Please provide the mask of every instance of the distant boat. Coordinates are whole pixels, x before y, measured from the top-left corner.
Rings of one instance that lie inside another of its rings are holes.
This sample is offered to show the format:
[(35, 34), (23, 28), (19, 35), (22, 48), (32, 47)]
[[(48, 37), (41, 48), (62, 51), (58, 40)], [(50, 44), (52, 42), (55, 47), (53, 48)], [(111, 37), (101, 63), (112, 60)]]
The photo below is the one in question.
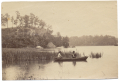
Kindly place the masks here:
[(85, 60), (89, 57), (86, 56), (85, 57), (75, 58), (56, 58), (53, 60), (58, 61), (87, 61)]

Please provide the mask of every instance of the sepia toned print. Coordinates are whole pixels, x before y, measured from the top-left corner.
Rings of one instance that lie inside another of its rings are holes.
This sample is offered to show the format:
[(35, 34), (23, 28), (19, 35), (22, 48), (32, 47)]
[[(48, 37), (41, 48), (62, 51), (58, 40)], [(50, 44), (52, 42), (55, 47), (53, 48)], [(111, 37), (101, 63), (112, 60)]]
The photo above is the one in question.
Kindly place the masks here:
[(117, 21), (117, 1), (66, 1), (62, 2), (60, 1), (48, 2), (50, 1), (42, 2), (2, 2), (1, 17), (2, 41), (2, 80), (45, 80), (78, 79), (114, 79), (118, 78), (118, 44)]

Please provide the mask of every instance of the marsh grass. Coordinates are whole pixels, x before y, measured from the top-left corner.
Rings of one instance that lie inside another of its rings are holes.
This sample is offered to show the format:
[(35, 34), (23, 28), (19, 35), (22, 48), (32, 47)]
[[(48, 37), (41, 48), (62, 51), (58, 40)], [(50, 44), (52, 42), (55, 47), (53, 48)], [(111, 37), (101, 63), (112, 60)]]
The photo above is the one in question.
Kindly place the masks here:
[(3, 51), (2, 54), (2, 60), (8, 62), (22, 61), (28, 61), (41, 60), (51, 60), (58, 55), (56, 54), (58, 53), (52, 52), (39, 52), (25, 51), (24, 52), (18, 51), (17, 52), (11, 51)]
[[(10, 62), (25, 61), (33, 61), (37, 60), (35, 61), (40, 60), (53, 60), (56, 56), (57, 58), (58, 52), (52, 51), (47, 51), (49, 50), (41, 52), (39, 51), (35, 51), (35, 49), (31, 50), (33, 49), (28, 50), (30, 49), (3, 49), (2, 52), (2, 61), (6, 62)], [(65, 58), (71, 58), (72, 52), (70, 51), (65, 51), (60, 54)]]
[[(10, 62), (25, 61), (35, 61), (36, 59), (36, 61), (40, 60), (38, 61), (43, 60), (52, 60), (56, 57), (57, 57), (58, 52), (52, 51), (47, 51), (49, 50), (41, 52), (37, 50), (36, 52), (35, 49), (2, 49), (2, 61), (5, 62)], [(65, 58), (72, 58), (72, 57), (71, 54), (72, 56), (72, 51), (62, 51), (61, 55)], [(92, 51), (89, 57), (94, 58), (98, 58), (102, 57), (102, 53), (94, 53)], [(76, 53), (77, 57), (81, 57), (82, 54), (77, 52)]]
[(103, 55), (103, 53), (95, 53), (91, 52), (90, 57), (91, 58), (101, 58)]

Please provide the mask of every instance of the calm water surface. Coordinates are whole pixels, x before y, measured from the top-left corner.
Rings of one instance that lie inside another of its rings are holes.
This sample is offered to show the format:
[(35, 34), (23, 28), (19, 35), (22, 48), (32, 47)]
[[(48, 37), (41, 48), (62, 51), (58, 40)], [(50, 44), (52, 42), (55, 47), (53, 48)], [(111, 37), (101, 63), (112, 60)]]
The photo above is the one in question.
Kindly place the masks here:
[(63, 62), (45, 61), (46, 60), (41, 61), (37, 61), (15, 62), (11, 64), (5, 64), (3, 61), (2, 72), (2, 79), (5, 80), (14, 80), (33, 79), (37, 80), (44, 79), (96, 79), (113, 78), (118, 78), (118, 47), (116, 46), (86, 46), (81, 47), (76, 47), (75, 49), (71, 48), (72, 49), (65, 49), (68, 50), (75, 50), (80, 53), (84, 53), (85, 55), (89, 56), (91, 52), (102, 52), (103, 54), (102, 58), (97, 58), (99, 59), (93, 58), (88, 57), (87, 62), (74, 61), (68, 62)]

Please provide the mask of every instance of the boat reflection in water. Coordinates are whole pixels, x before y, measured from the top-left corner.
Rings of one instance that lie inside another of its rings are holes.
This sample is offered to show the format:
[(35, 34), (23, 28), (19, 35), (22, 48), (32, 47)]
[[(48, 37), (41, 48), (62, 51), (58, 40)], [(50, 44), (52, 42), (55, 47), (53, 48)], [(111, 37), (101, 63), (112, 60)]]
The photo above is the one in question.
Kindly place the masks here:
[(73, 66), (77, 65), (76, 64), (76, 61), (73, 61)]
[(87, 61), (53, 61), (57, 63), (58, 63), (60, 67), (63, 67), (63, 62), (72, 62), (73, 66), (76, 66), (76, 63), (79, 62), (86, 62), (87, 64)]
[(63, 62), (59, 61), (61, 62), (58, 62), (59, 66), (62, 67), (63, 67)]
[(85, 61), (71, 61), (73, 62), (73, 66), (76, 66), (76, 62), (86, 62), (87, 63), (86, 59)]

